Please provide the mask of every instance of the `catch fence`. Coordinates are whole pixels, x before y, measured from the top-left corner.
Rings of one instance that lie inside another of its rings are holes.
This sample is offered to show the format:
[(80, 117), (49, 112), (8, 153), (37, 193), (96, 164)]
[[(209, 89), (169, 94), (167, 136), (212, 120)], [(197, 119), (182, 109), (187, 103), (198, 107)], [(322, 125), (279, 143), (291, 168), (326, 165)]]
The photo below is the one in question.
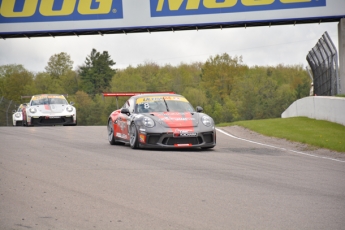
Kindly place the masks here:
[(340, 80), (338, 74), (338, 54), (336, 48), (327, 32), (325, 32), (322, 36), (317, 43), (308, 54), (306, 58), (311, 69), (313, 77), (314, 90), (314, 94), (320, 96), (332, 96), (340, 94)]
[(12, 118), (13, 112), (13, 110), (17, 110), (20, 104), (18, 104), (12, 100), (9, 100), (1, 96), (0, 97), (0, 126), (12, 126), (13, 124)]

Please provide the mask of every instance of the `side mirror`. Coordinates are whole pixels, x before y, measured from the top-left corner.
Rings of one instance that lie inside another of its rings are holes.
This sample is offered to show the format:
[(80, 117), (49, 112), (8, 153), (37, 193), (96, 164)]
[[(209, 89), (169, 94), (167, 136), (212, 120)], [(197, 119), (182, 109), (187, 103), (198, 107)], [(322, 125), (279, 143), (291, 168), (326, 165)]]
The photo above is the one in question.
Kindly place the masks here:
[(203, 111), (203, 108), (201, 106), (197, 106), (196, 109), (197, 112), (199, 113)]
[(16, 110), (13, 110), (12, 113), (16, 113)]
[(70, 101), (70, 105), (73, 106), (75, 103), (72, 101)]
[(129, 109), (127, 108), (122, 108), (121, 111), (122, 114), (130, 115)]

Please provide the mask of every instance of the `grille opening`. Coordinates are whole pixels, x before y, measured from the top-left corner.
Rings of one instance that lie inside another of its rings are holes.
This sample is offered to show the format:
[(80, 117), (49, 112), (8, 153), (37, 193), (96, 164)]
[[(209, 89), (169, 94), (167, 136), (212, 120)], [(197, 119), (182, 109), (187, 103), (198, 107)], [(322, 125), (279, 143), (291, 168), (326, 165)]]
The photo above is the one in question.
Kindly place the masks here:
[(147, 139), (148, 137), (147, 143), (150, 144), (155, 144), (159, 141), (160, 135), (148, 135)]
[(32, 118), (32, 124), (40, 124), (44, 125), (45, 124), (49, 125), (50, 124), (62, 124), (71, 123), (73, 122), (73, 118), (71, 117), (65, 117), (50, 119), (45, 119), (45, 117), (41, 117), (39, 118)]
[(203, 134), (204, 139), (206, 143), (212, 143), (214, 141), (213, 138), (213, 133), (205, 133), (207, 134)]

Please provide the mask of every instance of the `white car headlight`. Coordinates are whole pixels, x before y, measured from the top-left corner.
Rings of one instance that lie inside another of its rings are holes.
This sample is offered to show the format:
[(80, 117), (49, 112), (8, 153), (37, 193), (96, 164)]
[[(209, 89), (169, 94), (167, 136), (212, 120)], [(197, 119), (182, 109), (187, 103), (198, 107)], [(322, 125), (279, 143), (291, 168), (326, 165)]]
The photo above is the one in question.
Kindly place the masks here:
[(15, 116), (16, 117), (18, 118), (22, 116), (21, 115), (20, 113), (16, 113)]
[(144, 116), (143, 121), (144, 126), (151, 128), (152, 127), (156, 124), (154, 122), (151, 118), (147, 117), (145, 117)]
[(213, 124), (212, 119), (208, 116), (202, 116), (201, 119), (202, 123), (206, 126), (208, 127), (212, 125)]
[(36, 113), (37, 112), (36, 108), (32, 107), (29, 109), (30, 114), (31, 113)]
[(68, 112), (72, 112), (73, 111), (73, 107), (69, 106), (67, 106), (66, 109)]

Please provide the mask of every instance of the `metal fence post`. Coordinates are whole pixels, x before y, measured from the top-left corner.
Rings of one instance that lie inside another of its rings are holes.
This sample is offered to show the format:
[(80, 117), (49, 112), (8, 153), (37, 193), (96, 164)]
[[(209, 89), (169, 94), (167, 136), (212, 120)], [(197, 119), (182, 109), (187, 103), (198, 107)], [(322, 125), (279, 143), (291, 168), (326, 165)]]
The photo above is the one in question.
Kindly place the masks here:
[(12, 100), (11, 100), (7, 108), (6, 115), (6, 123), (8, 127), (8, 111), (12, 103)]

